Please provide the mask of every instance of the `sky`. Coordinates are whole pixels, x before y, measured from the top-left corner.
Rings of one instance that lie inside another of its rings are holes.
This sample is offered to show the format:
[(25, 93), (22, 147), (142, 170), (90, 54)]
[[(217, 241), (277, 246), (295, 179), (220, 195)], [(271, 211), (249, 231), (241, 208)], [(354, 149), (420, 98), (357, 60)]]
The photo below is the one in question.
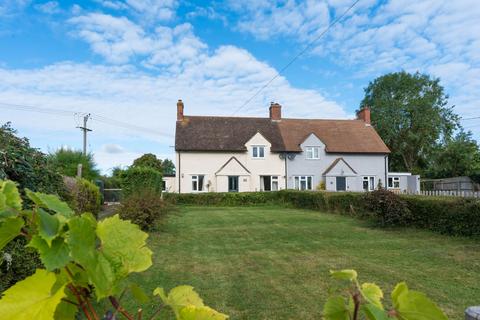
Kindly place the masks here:
[[(173, 158), (177, 99), (183, 99), (186, 115), (267, 116), (270, 101), (281, 103), (284, 117), (333, 118), (353, 118), (369, 82), (384, 73), (402, 71), (427, 73), (439, 78), (449, 96), (449, 104), (463, 118), (480, 117), (480, 3), (476, 0), (377, 0), (361, 0), (338, 23), (312, 44), (332, 22), (344, 13), (354, 0), (236, 0), (212, 1), (144, 0), (41, 1), (27, 0), (0, 0), (0, 124), (10, 121), (20, 134), (29, 138), (32, 145), (50, 153), (61, 147), (82, 149), (82, 135), (80, 129), (83, 114), (92, 113), (88, 125), (93, 131), (88, 134), (88, 151), (93, 153), (100, 169), (105, 172), (118, 165), (125, 166), (144, 153), (153, 153), (162, 158)], [(480, 119), (461, 120), (465, 128), (472, 131), (476, 139), (480, 138)], [(281, 70), (307, 46), (308, 50), (279, 75)], [(274, 81), (251, 100), (255, 93), (274, 77)]]

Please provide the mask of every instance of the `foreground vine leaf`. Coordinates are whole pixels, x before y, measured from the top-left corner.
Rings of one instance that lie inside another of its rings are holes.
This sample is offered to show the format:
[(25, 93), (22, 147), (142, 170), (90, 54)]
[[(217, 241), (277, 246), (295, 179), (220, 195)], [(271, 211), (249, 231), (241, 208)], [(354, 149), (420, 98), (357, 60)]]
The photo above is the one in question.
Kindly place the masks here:
[(345, 303), (345, 299), (340, 296), (335, 296), (329, 298), (325, 304), (323, 310), (323, 318), (326, 320), (350, 320), (349, 311)]
[(183, 286), (178, 286), (172, 289), (167, 296), (162, 288), (156, 288), (154, 291), (154, 295), (158, 295), (166, 305), (170, 306), (173, 310), (178, 319), (179, 317), (181, 309), (187, 306), (204, 307), (203, 301), (200, 297), (194, 290), (193, 286), (181, 285)]
[(357, 273), (355, 270), (349, 269), (343, 269), (345, 270), (336, 271), (332, 271), (331, 269), (330, 273), (333, 278), (341, 280), (348, 280), (353, 281), (357, 279)]
[(37, 249), (41, 260), (43, 264), (48, 271), (52, 271), (63, 267), (67, 265), (70, 261), (69, 251), (68, 247), (63, 238), (58, 238), (54, 239), (50, 245), (43, 239), (37, 235), (32, 237), (32, 238), (28, 246)]
[(0, 250), (9, 242), (19, 235), (22, 227), (23, 227), (24, 223), (23, 219), (18, 217), (10, 217), (0, 222)]
[(140, 230), (138, 226), (128, 221), (122, 220), (117, 215), (105, 219), (98, 223), (96, 232), (101, 242), (101, 251), (109, 262), (114, 266), (115, 272), (123, 277), (132, 272), (139, 272), (144, 271), (152, 265), (152, 251), (146, 245), (146, 241), (148, 234)]
[(383, 298), (383, 293), (379, 286), (373, 283), (363, 283), (361, 287), (362, 294), (369, 300), (369, 302), (373, 304), (379, 308), (383, 310), (382, 302), (381, 301)]
[(392, 293), (392, 299), (398, 319), (403, 320), (446, 320), (447, 318), (445, 314), (439, 309), (437, 305), (430, 300), (425, 294), (417, 291), (409, 290), (406, 284), (403, 282), (397, 285)]
[(211, 308), (206, 306), (198, 307), (191, 305), (181, 309), (180, 314), (178, 319), (181, 320), (222, 320), (229, 319), (227, 315), (220, 313), (215, 310)]
[(17, 283), (12, 287), (5, 291), (2, 299), (0, 299), (0, 314), (2, 319), (17, 320), (50, 320), (54, 318), (55, 311), (61, 300), (65, 295), (65, 285), (61, 286), (57, 290), (52, 290), (56, 282), (56, 278), (55, 274), (38, 268), (35, 274)]
[(44, 210), (40, 209), (38, 210), (39, 228), (39, 236), (43, 238), (50, 247), (52, 241), (58, 234), (60, 230), (61, 224), (59, 220), (56, 216), (50, 214)]
[(26, 193), (30, 200), (40, 207), (45, 208), (62, 215), (68, 218), (73, 216), (74, 214), (73, 210), (64, 202), (60, 200), (57, 196), (36, 192), (35, 193), (29, 190), (26, 190)]
[(363, 306), (363, 310), (368, 320), (392, 320), (387, 314), (384, 310), (373, 304), (368, 304)]
[(21, 210), (22, 208), (22, 202), (23, 202), (20, 196), (20, 194), (17, 188), (15, 183), (11, 181), (0, 181), (0, 190), (3, 195), (4, 195), (3, 200), (4, 206), (12, 208), (17, 210)]

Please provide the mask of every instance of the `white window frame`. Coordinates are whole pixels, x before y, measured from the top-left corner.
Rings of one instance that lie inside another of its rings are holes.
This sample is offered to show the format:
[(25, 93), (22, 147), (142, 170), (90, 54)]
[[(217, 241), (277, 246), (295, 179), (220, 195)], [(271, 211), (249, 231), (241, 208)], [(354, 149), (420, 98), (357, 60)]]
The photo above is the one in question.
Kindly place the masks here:
[[(202, 192), (206, 189), (204, 188), (205, 180), (205, 175), (197, 174), (199, 175), (193, 175), (191, 176), (192, 184), (192, 191), (195, 192)], [(201, 186), (200, 183), (200, 182), (202, 182)], [(202, 179), (199, 178), (202, 177)]]
[(400, 189), (400, 177), (388, 177), (388, 188), (391, 189)]
[[(265, 158), (266, 148), (264, 145), (254, 145), (256, 146), (252, 146), (252, 158), (255, 159), (263, 159)], [(262, 154), (264, 155), (261, 155)]]
[[(279, 189), (279, 181), (278, 176), (271, 176), (271, 191), (278, 191)], [(276, 188), (273, 187), (275, 182), (276, 186)]]
[(320, 147), (310, 146), (306, 147), (305, 148), (306, 159), (311, 160), (315, 160), (320, 159)]
[[(313, 176), (295, 176), (294, 179), (294, 186), (296, 190), (308, 190), (313, 190)], [(303, 189), (302, 188), (302, 183), (305, 183), (305, 188)]]
[[(362, 188), (364, 191), (374, 191), (375, 189), (375, 180), (376, 180), (375, 176), (364, 176), (362, 182)], [(363, 183), (366, 182), (367, 182), (367, 186), (368, 186), (367, 190), (365, 190)]]

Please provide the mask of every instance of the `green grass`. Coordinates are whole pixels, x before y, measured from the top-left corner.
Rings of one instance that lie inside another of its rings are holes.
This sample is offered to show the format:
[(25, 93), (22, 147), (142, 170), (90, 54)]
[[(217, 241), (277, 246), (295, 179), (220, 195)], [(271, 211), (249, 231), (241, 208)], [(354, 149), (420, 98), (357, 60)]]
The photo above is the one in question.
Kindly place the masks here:
[[(150, 291), (159, 286), (169, 289), (177, 285), (188, 284), (194, 286), (208, 305), (220, 311), (230, 315), (231, 319), (320, 319), (321, 311), (329, 290), (334, 283), (329, 277), (329, 269), (354, 268), (359, 272), (360, 281), (378, 283), (388, 295), (396, 283), (405, 280), (410, 288), (422, 291), (435, 300), (451, 319), (462, 319), (465, 307), (480, 303), (480, 241), (461, 238), (453, 238), (416, 230), (384, 230), (372, 228), (356, 219), (311, 211), (273, 207), (220, 208), (216, 207), (182, 207), (178, 213), (171, 216), (157, 232), (152, 232), (148, 242), (154, 253), (154, 264), (147, 272), (135, 276), (135, 280)], [(126, 304), (131, 310), (136, 304), (127, 297)], [(144, 312), (148, 314), (153, 306), (144, 306)]]

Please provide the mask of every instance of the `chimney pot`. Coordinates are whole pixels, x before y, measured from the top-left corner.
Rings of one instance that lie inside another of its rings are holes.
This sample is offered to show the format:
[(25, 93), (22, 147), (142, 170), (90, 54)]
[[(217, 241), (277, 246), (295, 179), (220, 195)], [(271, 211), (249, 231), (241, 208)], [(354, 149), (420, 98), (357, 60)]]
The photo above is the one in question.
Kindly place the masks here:
[(272, 102), (269, 109), (270, 117), (271, 120), (276, 121), (280, 121), (282, 117), (281, 116), (281, 105), (277, 103)]
[(180, 98), (177, 103), (177, 121), (183, 121), (184, 117), (184, 104), (182, 100)]
[(367, 106), (363, 106), (357, 113), (357, 118), (358, 120), (362, 120), (366, 123), (364, 124), (370, 125), (371, 123), (371, 112), (369, 107)]

